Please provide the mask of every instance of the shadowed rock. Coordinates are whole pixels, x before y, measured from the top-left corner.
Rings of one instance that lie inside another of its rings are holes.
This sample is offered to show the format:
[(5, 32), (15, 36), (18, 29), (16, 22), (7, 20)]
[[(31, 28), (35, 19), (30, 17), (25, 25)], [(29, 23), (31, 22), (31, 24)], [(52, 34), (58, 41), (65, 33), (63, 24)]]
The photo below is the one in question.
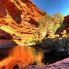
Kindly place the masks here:
[(12, 36), (8, 33), (3, 30), (0, 29), (0, 39), (12, 39)]
[(12, 40), (12, 36), (8, 33), (7, 33), (4, 31), (0, 29), (0, 48), (8, 48), (13, 47), (18, 45)]
[[(69, 49), (69, 38), (54, 38), (54, 39), (51, 39), (51, 38), (46, 38), (46, 39), (42, 40), (41, 46), (43, 47), (44, 46), (44, 49), (46, 49), (47, 48), (49, 50), (51, 48), (51, 50), (56, 50), (54, 52), (60, 52), (61, 51), (63, 52), (66, 51), (67, 49)], [(48, 48), (47, 47), (48, 47)]]
[(17, 46), (17, 44), (12, 40), (6, 40), (2, 39), (1, 41), (0, 39), (0, 48), (9, 48)]

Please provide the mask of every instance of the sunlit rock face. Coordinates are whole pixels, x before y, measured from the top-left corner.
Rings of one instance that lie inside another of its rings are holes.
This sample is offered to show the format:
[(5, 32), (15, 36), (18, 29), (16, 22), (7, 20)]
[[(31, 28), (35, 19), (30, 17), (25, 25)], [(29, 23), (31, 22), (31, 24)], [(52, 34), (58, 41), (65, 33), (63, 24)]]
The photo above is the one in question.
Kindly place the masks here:
[(0, 18), (0, 28), (9, 33), (12, 35), (14, 34), (19, 37), (23, 39), (22, 42), (20, 41), (22, 43), (28, 40), (30, 36), (31, 40), (34, 36), (34, 34), (37, 30), (38, 26), (38, 22), (37, 21), (41, 18), (42, 18), (45, 13), (37, 8), (30, 0), (21, 0), (23, 1), (19, 0), (19, 2), (17, 2), (13, 0), (1, 0), (0, 3), (0, 14), (1, 12), (0, 16), (1, 20)]
[[(25, 0), (22, 0), (20, 4), (22, 4), (22, 5), (19, 5), (23, 9), (21, 10), (16, 6), (16, 4), (14, 3), (15, 1), (14, 0), (2, 0), (0, 1), (1, 4), (0, 5), (1, 8), (0, 8), (0, 13), (3, 13), (1, 14), (2, 16), (6, 16), (6, 14), (7, 12), (6, 11), (8, 11), (9, 14), (14, 20), (17, 20), (21, 14), (22, 14), (22, 16), (24, 16), (24, 19), (27, 19), (28, 20), (28, 18), (31, 18), (34, 19), (34, 18), (36, 19), (44, 15), (44, 12), (40, 10), (39, 10), (39, 8), (36, 7), (36, 5), (34, 5), (30, 0), (27, 0), (25, 1)], [(17, 17), (17, 19), (15, 19)], [(16, 2), (17, 3), (17, 2)], [(17, 4), (18, 5), (18, 4)], [(23, 13), (23, 14), (22, 13)]]

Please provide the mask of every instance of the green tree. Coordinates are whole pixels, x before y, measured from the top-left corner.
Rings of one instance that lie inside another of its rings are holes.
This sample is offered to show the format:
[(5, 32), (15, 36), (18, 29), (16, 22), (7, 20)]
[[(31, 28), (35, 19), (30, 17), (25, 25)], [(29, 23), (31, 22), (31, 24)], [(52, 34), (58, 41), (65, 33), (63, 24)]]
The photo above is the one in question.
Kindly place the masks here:
[(59, 13), (57, 13), (52, 16), (52, 20), (53, 19), (55, 23), (62, 23), (64, 19), (64, 16), (58, 12)]
[[(51, 21), (51, 16), (50, 16), (47, 14), (45, 14), (38, 22), (39, 26), (38, 27), (39, 31), (42, 36), (42, 37), (46, 36), (47, 31), (50, 30), (51, 30), (51, 29), (53, 25), (53, 23), (51, 23), (52, 19)], [(37, 30), (37, 32), (38, 32), (38, 31)]]

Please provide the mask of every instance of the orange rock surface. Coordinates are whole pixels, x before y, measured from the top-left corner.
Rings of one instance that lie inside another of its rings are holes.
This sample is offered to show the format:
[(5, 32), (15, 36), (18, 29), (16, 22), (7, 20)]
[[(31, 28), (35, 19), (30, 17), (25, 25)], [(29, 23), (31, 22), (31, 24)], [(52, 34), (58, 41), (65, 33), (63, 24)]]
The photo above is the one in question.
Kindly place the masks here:
[[(15, 2), (14, 0), (0, 0), (0, 29), (4, 30), (5, 31), (11, 35), (13, 39), (13, 34), (14, 35), (14, 39), (13, 40), (19, 45), (20, 45), (20, 46), (15, 47), (10, 50), (9, 55), (8, 57), (1, 61), (0, 62), (0, 69), (13, 69), (13, 68), (16, 64), (21, 67), (24, 67), (28, 65), (33, 63), (34, 61), (34, 56), (32, 52), (32, 49), (27, 47), (22, 47), (26, 40), (27, 41), (29, 38), (32, 39), (35, 37), (34, 34), (37, 30), (38, 29), (38, 25), (37, 20), (39, 20), (45, 13), (37, 8), (31, 1), (32, 0), (24, 0), (20, 1), (22, 0), (16, 0), (19, 2)], [(18, 40), (16, 39), (17, 37), (21, 39), (22, 40)]]
[[(38, 29), (38, 25), (37, 20), (39, 20), (45, 13), (37, 8), (32, 2), (33, 1), (27, 0), (26, 1), (24, 0), (20, 1), (22, 0), (18, 0), (18, 2), (16, 2), (13, 0), (1, 0), (0, 3), (0, 14), (1, 12), (0, 16), (1, 20), (0, 18), (0, 26), (6, 26), (11, 27), (6, 29), (14, 29), (10, 31), (13, 31), (13, 33), (8, 32), (12, 35), (15, 34), (15, 35), (20, 37), (21, 39), (22, 37), (22, 40), (25, 40), (21, 42), (23, 43), (24, 42), (28, 39), (29, 39), (30, 36), (31, 39), (35, 37), (34, 34), (37, 30)], [(9, 31), (2, 28), (4, 30), (7, 32)], [(20, 46), (20, 41), (19, 44)]]

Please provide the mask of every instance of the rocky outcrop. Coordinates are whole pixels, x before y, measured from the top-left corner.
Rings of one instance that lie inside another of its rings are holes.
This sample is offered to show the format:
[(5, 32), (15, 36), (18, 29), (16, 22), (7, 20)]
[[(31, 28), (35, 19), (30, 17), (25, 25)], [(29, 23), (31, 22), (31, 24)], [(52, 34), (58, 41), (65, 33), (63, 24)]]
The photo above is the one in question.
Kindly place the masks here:
[(64, 20), (64, 24), (65, 22), (67, 26), (64, 28), (68, 31), (66, 32), (69, 32), (69, 15), (67, 16), (65, 16)]
[[(1, 12), (0, 16), (1, 20), (0, 18), (0, 25), (1, 27), (0, 28), (4, 30), (12, 35), (15, 34), (17, 36), (18, 36), (24, 40), (26, 40), (21, 42), (23, 43), (24, 42), (27, 40), (28, 40), (29, 36), (31, 39), (34, 37), (34, 33), (37, 31), (38, 25), (38, 21), (37, 23), (38, 19), (42, 18), (45, 13), (37, 8), (32, 2), (33, 1), (28, 0), (24, 1), (26, 0), (21, 0), (23, 1), (19, 0), (18, 1), (12, 0), (1, 0), (0, 3), (0, 14)], [(13, 33), (11, 33), (12, 30)], [(5, 26), (7, 27), (4, 27)]]
[(60, 27), (57, 31), (57, 33), (60, 33), (64, 30), (68, 31), (66, 32), (69, 33), (69, 15), (68, 15), (66, 16), (65, 16), (63, 21)]
[[(18, 3), (13, 0), (13, 2), (12, 2), (9, 0), (4, 0), (0, 1), (1, 4), (0, 5), (1, 9), (0, 7), (0, 14), (1, 12), (0, 17), (2, 16), (2, 17), (7, 15), (7, 11), (9, 14), (16, 22), (20, 23), (21, 14), (24, 19), (21, 21), (28, 20), (28, 18), (30, 18), (35, 19), (35, 20), (39, 18), (39, 17), (44, 15), (44, 12), (39, 10), (36, 6), (37, 5), (35, 5), (29, 0), (24, 1), (26, 0), (24, 0), (20, 1), (22, 0), (19, 1), (20, 5), (18, 4), (16, 4)], [(21, 10), (17, 7), (19, 6), (21, 9)], [(14, 4), (14, 2), (15, 2), (15, 3)], [(17, 20), (18, 20), (19, 21), (17, 21)]]

